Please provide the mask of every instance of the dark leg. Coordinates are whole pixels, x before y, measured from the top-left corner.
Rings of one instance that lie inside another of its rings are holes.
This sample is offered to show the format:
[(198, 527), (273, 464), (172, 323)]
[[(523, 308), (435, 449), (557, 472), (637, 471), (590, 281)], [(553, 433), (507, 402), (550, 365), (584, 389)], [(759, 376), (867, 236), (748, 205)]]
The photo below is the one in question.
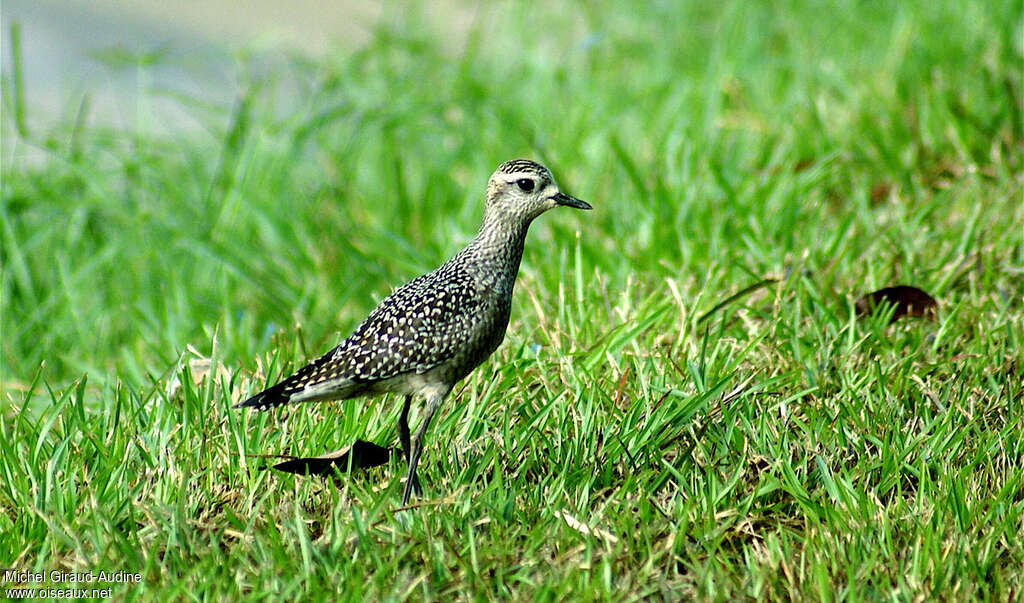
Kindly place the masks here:
[[(401, 447), (403, 456), (408, 463), (411, 454), (410, 445), (410, 432), (408, 422), (408, 416), (412, 399), (410, 394), (405, 397), (398, 424), (398, 429)], [(417, 479), (415, 477), (413, 483), (413, 489), (418, 496), (423, 492)]]
[(410, 435), (408, 423), (408, 415), (412, 398), (411, 394), (405, 397), (398, 424), (398, 432), (403, 456), (408, 463), (410, 453)]
[(434, 415), (444, 398), (443, 395), (428, 399), (424, 413), (412, 443), (411, 454), (408, 460), (408, 473), (402, 501), (402, 506), (407, 505), (414, 488), (419, 490), (416, 469), (422, 450), (426, 431)]

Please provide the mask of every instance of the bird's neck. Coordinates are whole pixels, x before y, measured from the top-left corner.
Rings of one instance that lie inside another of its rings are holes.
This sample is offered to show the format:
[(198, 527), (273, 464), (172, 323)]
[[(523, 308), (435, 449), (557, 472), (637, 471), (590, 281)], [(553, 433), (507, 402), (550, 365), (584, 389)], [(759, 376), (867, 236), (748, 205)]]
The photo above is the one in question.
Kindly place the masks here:
[(531, 220), (518, 219), (496, 211), (488, 211), (476, 236), (467, 246), (464, 252), (472, 255), (475, 263), (482, 267), (485, 278), (494, 280), (494, 285), (500, 285), (501, 289), (507, 288), (510, 295), (520, 264), (527, 233)]

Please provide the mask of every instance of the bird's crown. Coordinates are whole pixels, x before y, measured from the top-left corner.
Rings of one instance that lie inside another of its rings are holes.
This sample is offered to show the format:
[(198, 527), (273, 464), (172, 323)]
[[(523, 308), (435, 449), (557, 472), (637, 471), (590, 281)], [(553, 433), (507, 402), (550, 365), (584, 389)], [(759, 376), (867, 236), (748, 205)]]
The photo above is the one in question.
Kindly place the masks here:
[(551, 176), (549, 169), (538, 163), (527, 159), (513, 159), (503, 163), (497, 168), (496, 172), (502, 174), (534, 174), (546, 177), (549, 181)]

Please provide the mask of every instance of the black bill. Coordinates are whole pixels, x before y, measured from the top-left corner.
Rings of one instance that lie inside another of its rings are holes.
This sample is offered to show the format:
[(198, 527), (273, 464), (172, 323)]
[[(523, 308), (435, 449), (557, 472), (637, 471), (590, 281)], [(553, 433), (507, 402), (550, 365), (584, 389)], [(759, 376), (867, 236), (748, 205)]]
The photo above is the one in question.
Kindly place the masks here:
[(589, 210), (593, 209), (589, 203), (565, 194), (561, 192), (557, 192), (554, 196), (550, 197), (559, 205), (571, 207), (584, 210)]

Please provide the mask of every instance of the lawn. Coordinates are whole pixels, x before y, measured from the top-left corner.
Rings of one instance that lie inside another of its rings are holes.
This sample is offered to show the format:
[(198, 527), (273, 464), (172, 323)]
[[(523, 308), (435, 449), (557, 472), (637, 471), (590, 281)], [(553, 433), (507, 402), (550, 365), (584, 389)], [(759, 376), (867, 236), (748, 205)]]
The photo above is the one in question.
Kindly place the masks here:
[[(726, 2), (467, 6), (457, 34), (422, 26), (419, 12), (392, 11), (364, 46), (315, 58), (290, 54), (270, 73), (253, 66), (267, 49), (237, 53), (242, 93), (231, 105), (176, 99), (200, 126), (160, 135), (144, 119), (131, 129), (94, 125), (70, 97), (66, 119), (35, 128), (15, 63), (4, 70), (0, 274), (0, 565), (47, 575), (42, 582), (8, 579), (2, 588), (75, 586), (50, 571), (139, 573), (139, 581), (103, 583), (116, 598), (233, 599), (244, 595), (288, 599), (636, 599), (1013, 600), (1024, 596), (1024, 13), (1020, 2)], [(394, 287), (441, 264), (476, 233), (486, 179), (500, 162), (521, 155), (549, 165), (564, 190), (593, 204), (594, 212), (551, 211), (534, 223), (526, 248), (505, 343), (456, 389), (433, 421), (420, 469), (427, 490), (411, 509), (400, 510), (401, 461), (323, 479), (263, 470), (281, 455), (314, 456), (363, 440), (394, 446), (399, 397), (292, 406), (261, 415), (231, 407), (335, 345)], [(892, 306), (859, 316), (857, 298), (893, 284), (920, 287), (937, 301), (936, 313), (892, 321)]]

